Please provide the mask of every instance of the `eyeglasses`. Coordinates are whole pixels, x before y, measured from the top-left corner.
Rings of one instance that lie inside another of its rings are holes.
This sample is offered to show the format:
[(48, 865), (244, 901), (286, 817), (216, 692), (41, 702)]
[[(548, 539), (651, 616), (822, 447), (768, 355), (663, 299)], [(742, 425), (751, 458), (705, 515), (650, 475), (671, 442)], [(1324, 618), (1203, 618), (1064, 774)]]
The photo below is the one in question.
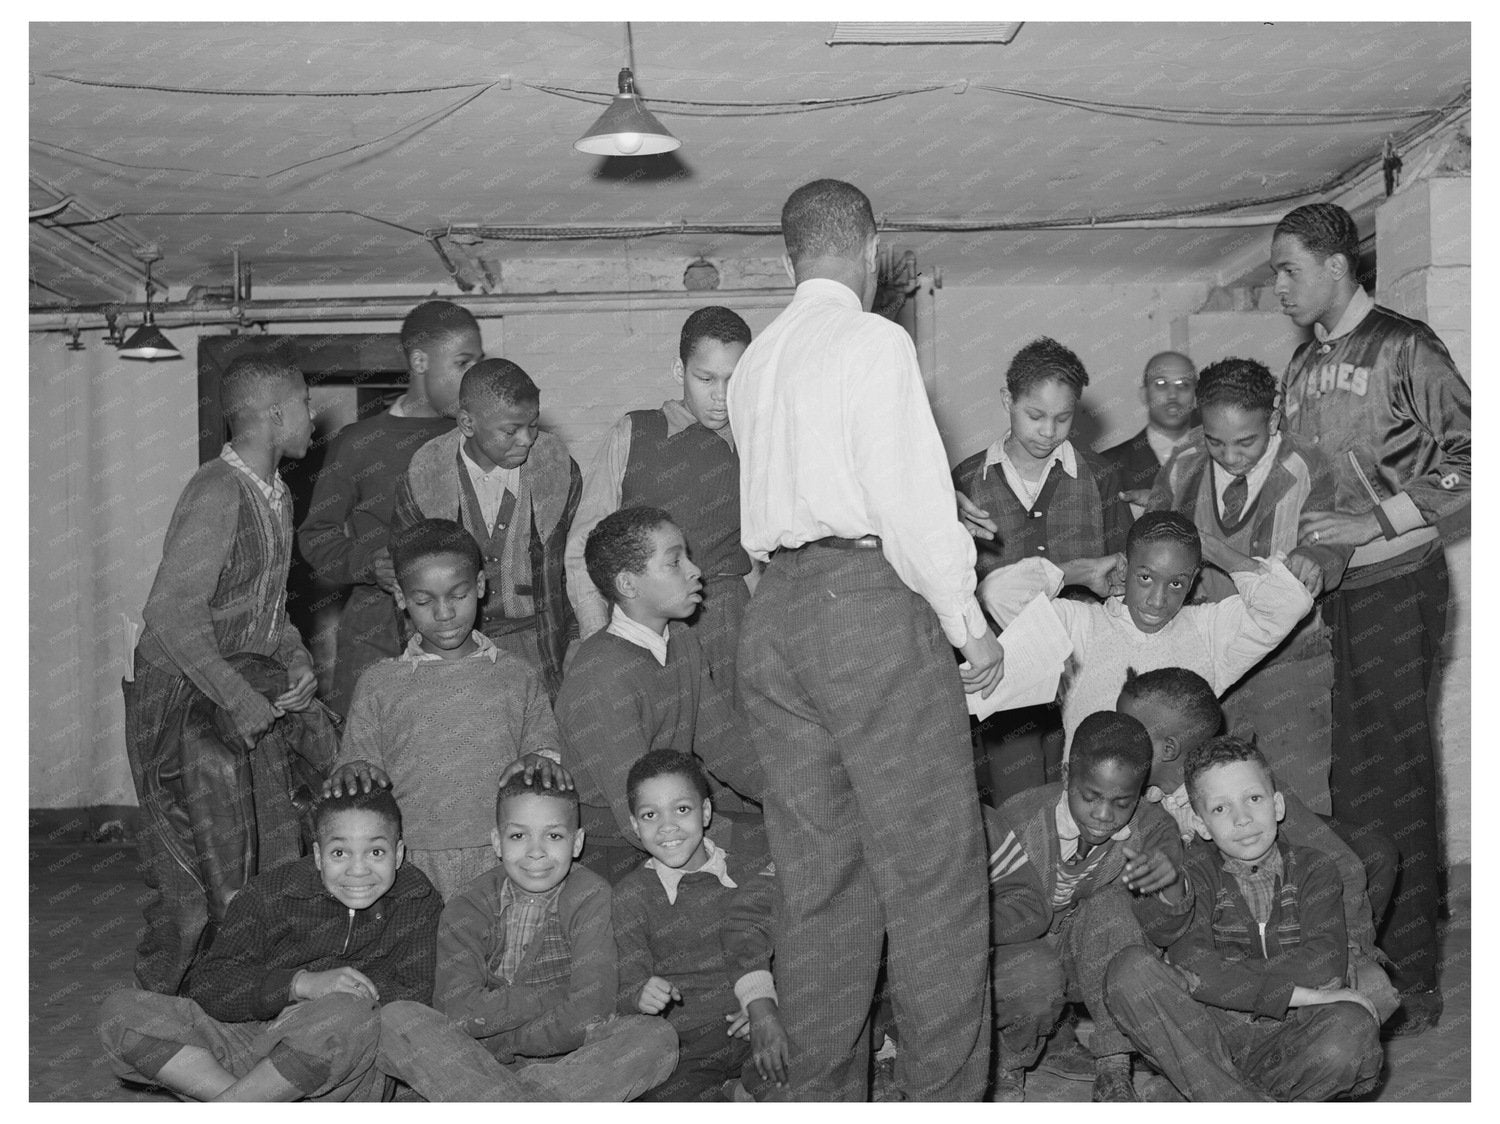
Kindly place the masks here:
[(1197, 383), (1196, 378), (1183, 378), (1172, 380), (1159, 377), (1148, 381), (1147, 386), (1157, 390), (1164, 390), (1170, 387), (1176, 390), (1195, 390)]

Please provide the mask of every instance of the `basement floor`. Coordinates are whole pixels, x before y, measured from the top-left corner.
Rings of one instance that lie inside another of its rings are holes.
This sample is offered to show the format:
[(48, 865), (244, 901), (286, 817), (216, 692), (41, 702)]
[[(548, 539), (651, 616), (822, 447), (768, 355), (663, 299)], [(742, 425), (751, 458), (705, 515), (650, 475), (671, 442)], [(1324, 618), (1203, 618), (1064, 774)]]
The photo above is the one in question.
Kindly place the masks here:
[[(33, 834), (30, 847), (29, 1008), (29, 1093), (31, 1101), (171, 1101), (168, 1094), (125, 1085), (116, 1079), (102, 1057), (95, 1029), (99, 1005), (106, 992), (129, 984), (145, 889), (137, 871), (134, 845), (59, 840), (55, 831), (51, 839)], [(1439, 1026), (1423, 1036), (1389, 1041), (1381, 1086), (1370, 1100), (1403, 1102), (1463, 1102), (1471, 1099), (1471, 963), (1470, 866), (1461, 864), (1450, 871), (1449, 918), (1442, 927), (1444, 1014)], [(1027, 1101), (1057, 1102), (1088, 1101), (1090, 1086), (1035, 1071), (1027, 1077)]]

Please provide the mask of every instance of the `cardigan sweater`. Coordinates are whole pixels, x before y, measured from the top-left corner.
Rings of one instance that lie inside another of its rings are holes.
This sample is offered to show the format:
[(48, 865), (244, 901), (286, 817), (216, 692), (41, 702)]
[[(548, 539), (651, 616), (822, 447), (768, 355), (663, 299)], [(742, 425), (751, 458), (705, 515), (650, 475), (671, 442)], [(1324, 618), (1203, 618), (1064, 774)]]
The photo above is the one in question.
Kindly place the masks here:
[[(670, 623), (665, 667), (643, 647), (607, 631), (599, 631), (580, 644), (556, 703), (557, 718), (566, 746), (565, 760), (575, 780), (586, 827), (598, 837), (614, 837), (639, 847), (630, 819), (625, 780), (632, 764), (650, 750), (669, 749), (698, 757), (714, 779), (750, 800), (760, 800), (764, 785), (760, 764), (745, 735), (727, 688), (712, 682), (696, 634), (680, 621)], [(744, 809), (743, 801), (723, 800), (723, 810)], [(722, 789), (714, 795), (716, 808), (720, 806)]]
[[(563, 678), (563, 663), (569, 641), (577, 636), (576, 620), (565, 589), (564, 553), (568, 531), (582, 492), (582, 475), (560, 438), (540, 431), (519, 476), (530, 497), (532, 534), (526, 548), (531, 570), (528, 583), (536, 609), (534, 624), (542, 665), (539, 669), (550, 697), (555, 697)], [(424, 518), (448, 518), (464, 524), (482, 545), (489, 540), (489, 530), (464, 523), (473, 506), (463, 503), (467, 478), (460, 479), (458, 455), (463, 433), (456, 429), (425, 444), (413, 456), (405, 475), (397, 485), (391, 531), (397, 532)], [(502, 554), (491, 551), (485, 555), (487, 583), (496, 590), (503, 588)]]
[(228, 1023), (273, 1020), (291, 1002), (290, 983), (298, 971), (321, 972), (348, 965), (364, 973), (378, 989), (380, 1003), (407, 1000), (425, 1004), (431, 1001), (438, 923), (443, 901), (421, 870), (407, 863), (401, 866), (389, 891), (365, 909), (350, 909), (327, 891), (310, 855), (282, 865), (255, 878), (231, 900), (223, 927), (189, 974), (185, 992), (212, 1017)]
[(1276, 1019), (1285, 1018), (1294, 986), (1321, 988), (1345, 986), (1348, 966), (1348, 952), (1341, 900), (1343, 887), (1334, 864), (1319, 852), (1277, 839), (1285, 870), (1275, 892), (1269, 919), (1262, 928), (1255, 920), (1233, 875), (1224, 870), (1224, 860), (1216, 847), (1200, 838), (1188, 851), (1183, 870), (1188, 893), (1173, 906), (1152, 895), (1139, 914), (1146, 935), (1166, 951), (1170, 962), (1186, 971), (1192, 996), (1208, 1005)]
[(218, 456), (202, 465), (189, 480), (174, 509), (166, 533), (162, 559), (143, 610), (145, 626), (137, 649), (142, 658), (158, 668), (185, 676), (214, 703), (231, 711), (261, 694), (224, 659), (235, 652), (275, 657), (282, 665), (311, 660), (286, 612), (286, 582), (290, 563), (292, 536), (290, 502), (275, 512), (252, 480)]
[(397, 658), (378, 661), (361, 676), (350, 709), (337, 764), (363, 759), (387, 771), (404, 816), (404, 838), (409, 847), (430, 850), (488, 846), (494, 824), (494, 803), (499, 775), (508, 764), (531, 752), (560, 759), (561, 737), (539, 675), (526, 661), (493, 646), (457, 660)]
[(662, 976), (678, 988), (683, 1000), (667, 1010), (667, 1019), (680, 1031), (714, 1025), (725, 1026), (724, 1016), (741, 1009), (735, 986), (746, 974), (770, 972), (773, 918), (779, 895), (772, 865), (747, 864), (727, 854), (727, 872), (735, 888), (725, 887), (715, 875), (703, 870), (682, 875), (674, 902), (670, 902), (657, 871), (642, 864), (613, 887), (613, 913), (619, 972), (617, 1011), (635, 1014), (641, 989), (651, 976)]
[(1117, 496), (1121, 489), (1116, 469), (1090, 450), (1073, 444), (1077, 476), (1069, 476), (1059, 461), (1052, 464), (1035, 503), (1029, 505), (1014, 493), (999, 465), (985, 465), (989, 449), (981, 450), (960, 463), (951, 471), (955, 488), (988, 512), (999, 528), (995, 541), (976, 540), (976, 572), (981, 579), (994, 569), (1037, 554), (1060, 563), (1074, 558), (1093, 557), (1122, 550), (1130, 521), (1128, 507)]
[(1052, 783), (1023, 791), (1006, 800), (998, 811), (982, 805), (988, 850), (993, 944), (1002, 945), (1031, 940), (1058, 929), (1072, 907), (1117, 881), (1125, 865), (1124, 845), (1142, 853), (1160, 848), (1180, 868), (1183, 850), (1174, 822), (1157, 806), (1141, 799), (1126, 826), (1131, 830), (1128, 839), (1107, 841), (1095, 849), (1106, 853), (1073, 888), (1072, 905), (1060, 912), (1053, 909), (1052, 897), (1062, 856), (1056, 821), (1056, 807), (1065, 790), (1063, 783)]
[(501, 893), (508, 880), (502, 866), (480, 875), (444, 907), (439, 930), (434, 1004), (500, 1060), (555, 1057), (582, 1048), (588, 1027), (614, 1011), (618, 978), (609, 884), (590, 871), (574, 864), (536, 935), (527, 947), (513, 981), (507, 982), (497, 971), (506, 950), (506, 928), (501, 916)]

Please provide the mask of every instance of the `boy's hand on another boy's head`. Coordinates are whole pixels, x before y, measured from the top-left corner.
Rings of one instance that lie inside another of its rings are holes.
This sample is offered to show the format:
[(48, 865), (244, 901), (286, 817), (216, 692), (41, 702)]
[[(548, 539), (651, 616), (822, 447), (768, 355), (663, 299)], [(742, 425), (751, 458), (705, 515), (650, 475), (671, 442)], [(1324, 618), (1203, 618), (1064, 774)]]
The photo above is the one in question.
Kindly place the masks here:
[(247, 751), (252, 751), (262, 735), (266, 733), (283, 712), (256, 691), (231, 708), (230, 713), (236, 729)]
[(784, 1087), (788, 1081), (789, 1053), (789, 1039), (779, 1017), (778, 1005), (773, 998), (753, 999), (747, 1008), (752, 1054), (757, 1070), (764, 1079)]
[[(1170, 858), (1158, 848), (1146, 853), (1141, 853), (1127, 846), (1123, 849), (1127, 859), (1123, 872), (1124, 883), (1132, 892), (1143, 895), (1168, 890), (1178, 884), (1179, 878), (1178, 870)], [(1174, 898), (1179, 895), (1167, 893), (1167, 897)]]
[(344, 993), (378, 1002), (379, 994), (375, 984), (363, 973), (353, 967), (346, 966), (321, 972), (299, 971), (293, 978), (290, 989), (292, 999), (311, 1000), (335, 993)]
[(540, 779), (544, 788), (562, 790), (573, 790), (576, 786), (569, 772), (559, 764), (538, 754), (530, 753), (516, 759), (502, 771), (497, 783), (497, 787), (503, 787), (510, 779), (524, 772), (526, 784), (532, 784), (534, 777)]
[(664, 978), (653, 975), (643, 986), (637, 1002), (638, 1009), (642, 1014), (653, 1015), (660, 1014), (673, 1002), (681, 1002), (681, 995), (677, 988)]
[(362, 760), (358, 760), (341, 765), (325, 781), (322, 787), (322, 797), (350, 795), (361, 791), (367, 793), (376, 788), (388, 788), (392, 786), (388, 774), (380, 768)]
[(394, 594), (397, 588), (396, 576), (388, 547), (379, 547), (371, 557), (372, 574), (375, 585), (383, 591), (389, 594)]

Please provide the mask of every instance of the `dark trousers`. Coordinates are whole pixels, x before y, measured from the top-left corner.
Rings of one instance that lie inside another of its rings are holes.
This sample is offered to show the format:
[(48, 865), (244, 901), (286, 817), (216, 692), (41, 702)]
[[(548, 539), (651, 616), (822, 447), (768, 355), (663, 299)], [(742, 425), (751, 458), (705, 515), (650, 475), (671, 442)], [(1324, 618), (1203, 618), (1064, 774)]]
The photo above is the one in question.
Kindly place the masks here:
[(749, 1040), (727, 1035), (728, 1022), (721, 1020), (694, 1026), (676, 1026), (678, 1050), (676, 1067), (665, 1081), (637, 1098), (640, 1102), (695, 1102), (724, 1100), (724, 1083), (738, 1079), (752, 1095), (760, 1091), (762, 1082), (752, 1062)]
[(989, 1045), (988, 916), (985, 857), (962, 689), (951, 649), (927, 603), (907, 588), (878, 550), (850, 551), (811, 546), (772, 557), (745, 615), (738, 661), (740, 698), (766, 778), (765, 821), (785, 905), (777, 932), (775, 968), (783, 1020), (791, 1042), (791, 1091), (796, 1100), (865, 1100), (868, 1094), (871, 1012), (883, 931), (888, 939), (888, 968), (900, 1042), (896, 1081), (910, 1099), (978, 1100), (985, 1086)]
[(1070, 909), (1059, 929), (1036, 940), (995, 947), (992, 954), (992, 992), (995, 1024), (999, 1033), (999, 1068), (1003, 1071), (1030, 1068), (1058, 1019), (1065, 998), (1084, 1002), (1095, 1023), (1089, 1051), (1097, 1058), (1130, 1052), (1130, 1044), (1113, 1021), (1105, 1000), (1105, 975), (1114, 956), (1127, 947), (1147, 944), (1124, 887), (1114, 883)]
[(1117, 1023), (1139, 1051), (1190, 1101), (1323, 1101), (1342, 1094), (1368, 1092), (1378, 1078), (1382, 1060), (1376, 1022), (1361, 1006), (1345, 1002), (1291, 1009), (1283, 1020), (1259, 1018), (1210, 1006), (1192, 998), (1177, 970), (1143, 947), (1127, 949), (1112, 961), (1107, 974), (1107, 1001)]
[(1367, 895), (1374, 925), (1379, 929), (1393, 894), (1400, 864), (1399, 853), (1393, 841), (1386, 836), (1366, 826), (1355, 828), (1331, 817), (1320, 817), (1328, 826), (1353, 852), (1364, 870)]
[(1384, 834), (1396, 844), (1400, 861), (1392, 904), (1379, 943), (1396, 967), (1395, 982), (1401, 990), (1436, 988), (1438, 955), (1436, 924), (1441, 906), (1439, 882), (1443, 868), (1438, 816), (1438, 793), (1431, 711), (1437, 661), (1445, 633), (1448, 598), (1448, 572), (1441, 554), (1418, 570), (1363, 587), (1336, 590), (1325, 602), (1324, 613), (1331, 627), (1334, 665), (1333, 744), (1330, 784), (1333, 813), (1357, 839), (1364, 830)]
[(732, 695), (736, 684), (736, 664), (739, 636), (745, 610), (751, 596), (742, 575), (704, 575), (704, 602), (689, 622), (699, 640), (711, 677)]
[(1059, 779), (1064, 742), (1060, 709), (1055, 703), (998, 712), (974, 725), (973, 740), (976, 776), (980, 798), (996, 809), (1008, 798), (1028, 789)]

